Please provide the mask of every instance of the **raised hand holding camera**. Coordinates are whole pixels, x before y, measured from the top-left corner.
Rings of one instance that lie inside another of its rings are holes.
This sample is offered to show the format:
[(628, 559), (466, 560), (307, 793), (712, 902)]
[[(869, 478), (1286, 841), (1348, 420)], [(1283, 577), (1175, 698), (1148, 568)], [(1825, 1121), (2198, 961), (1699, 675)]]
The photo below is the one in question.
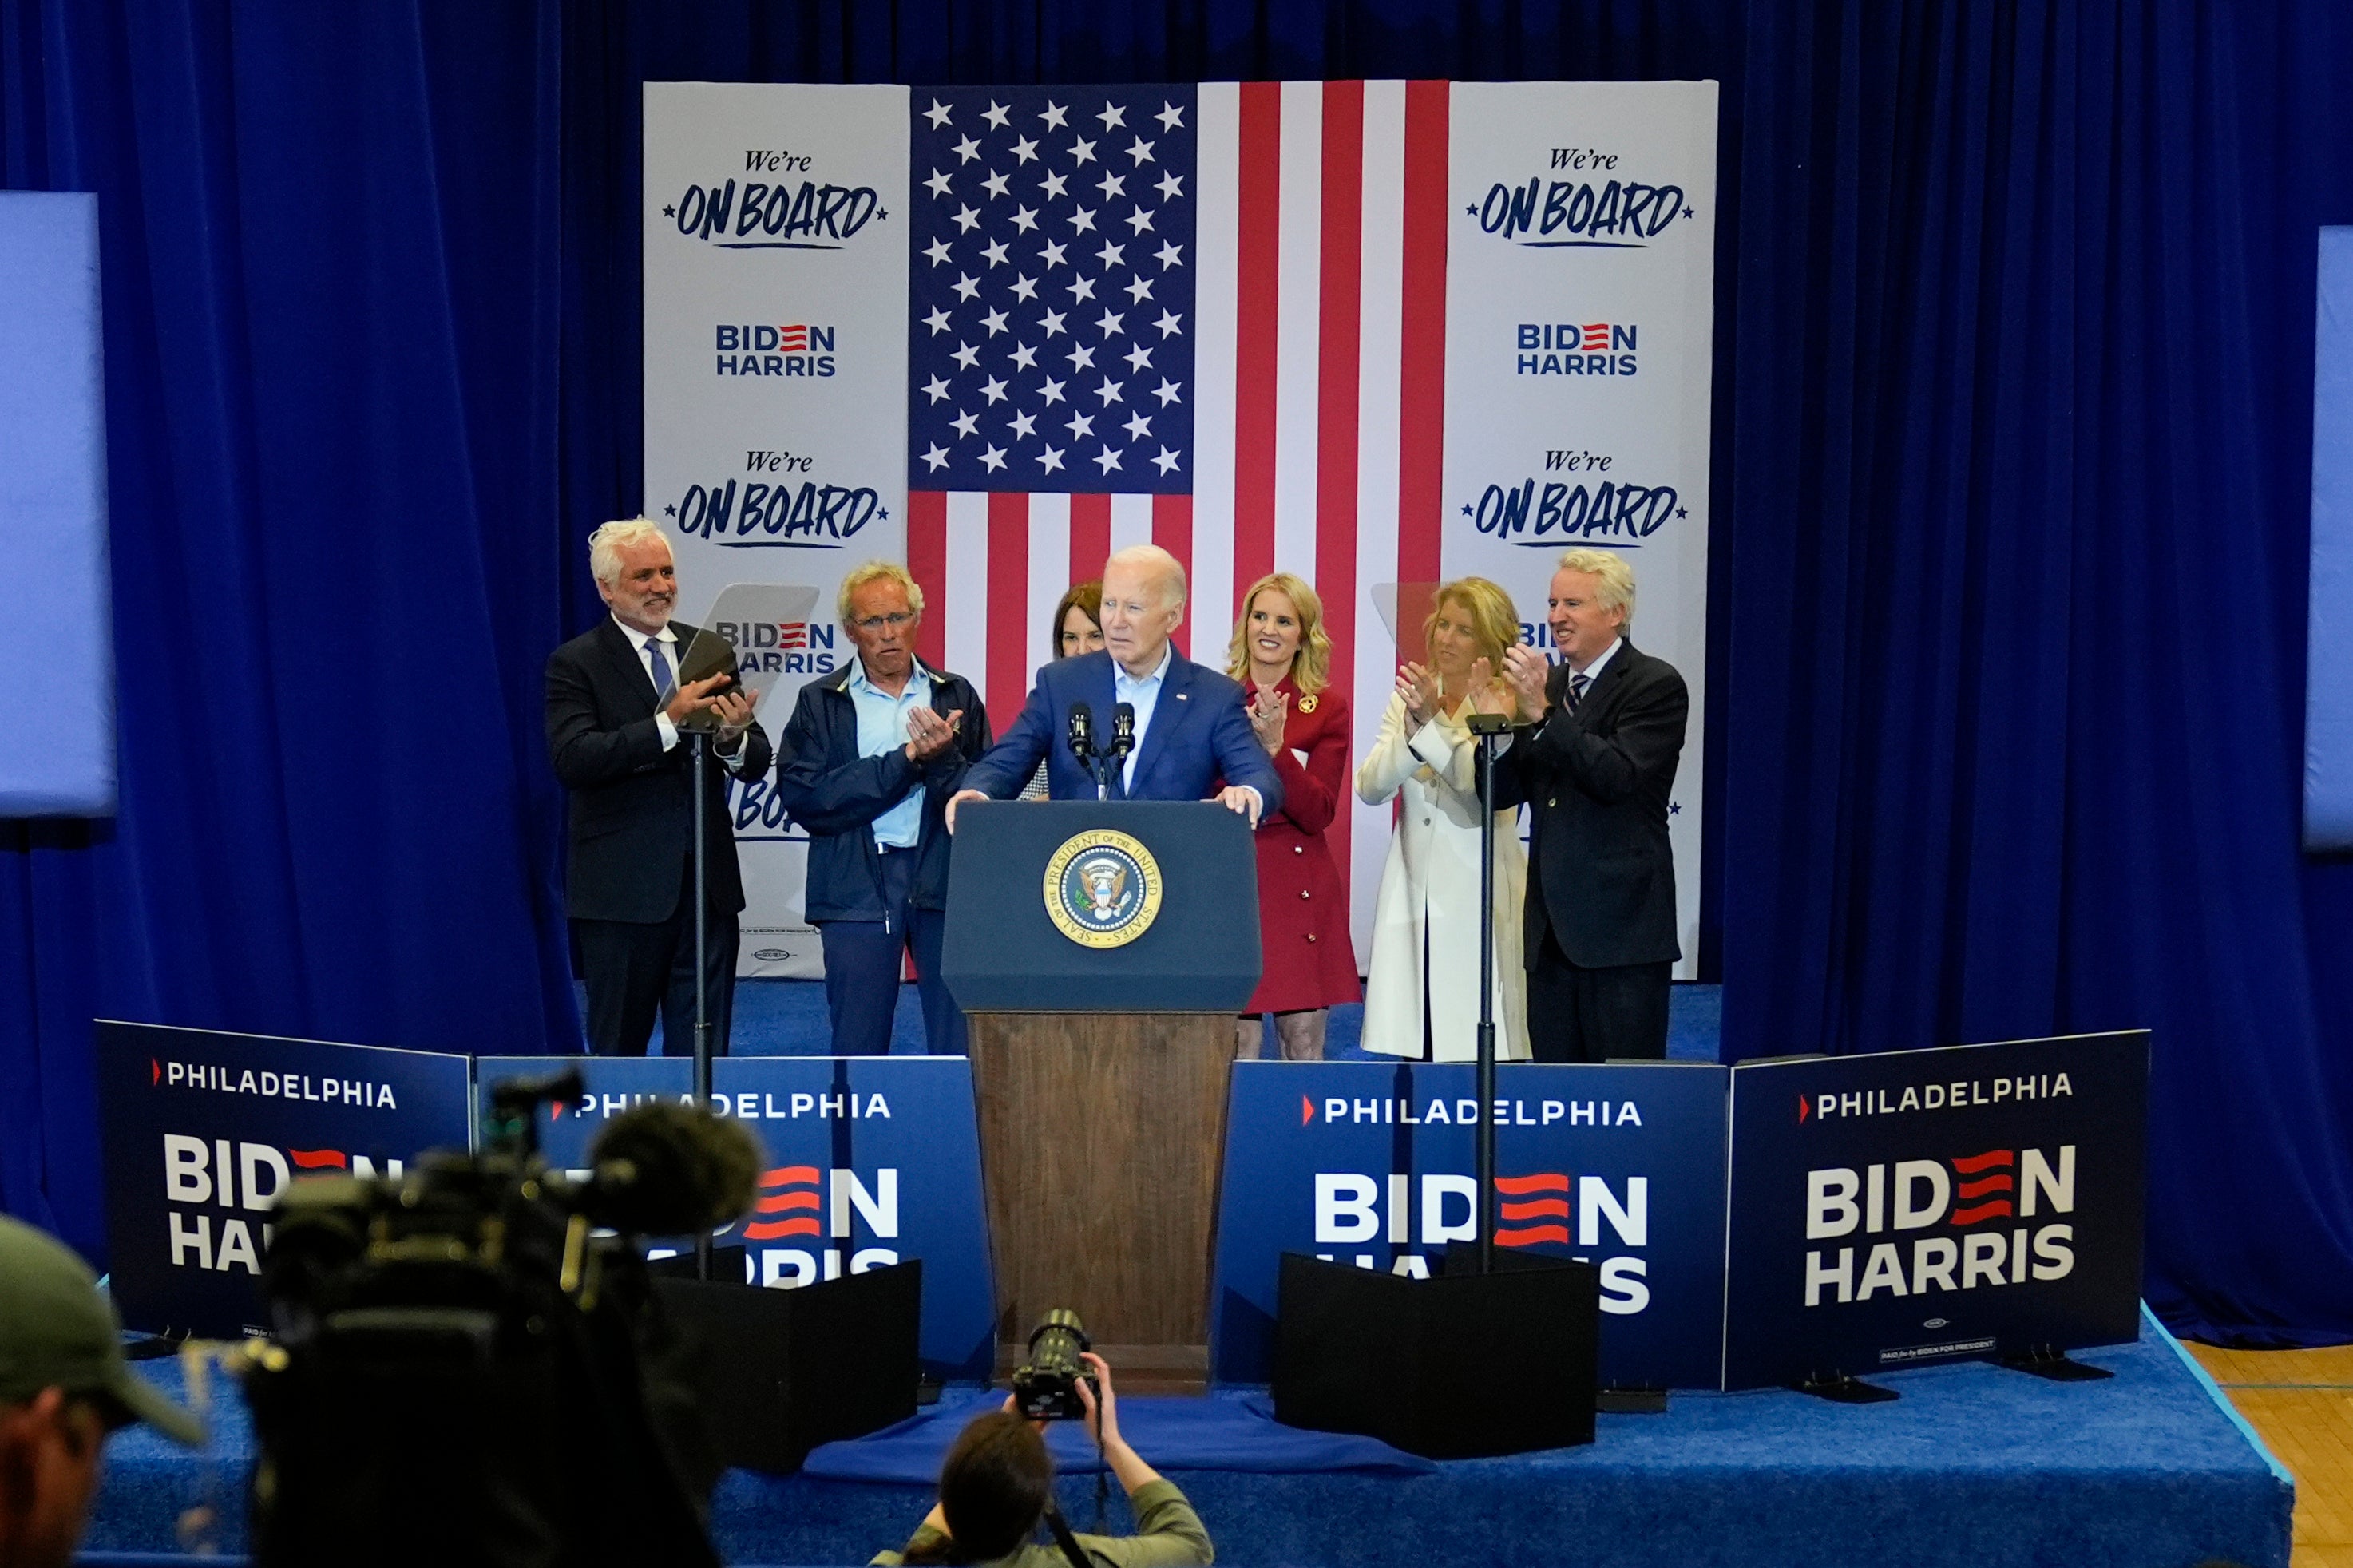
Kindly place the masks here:
[(1030, 1360), (1012, 1373), (1013, 1408), (1031, 1421), (1077, 1419), (1091, 1413), (1091, 1391), (1084, 1386), (1093, 1381), (1103, 1363), (1091, 1352), (1091, 1342), (1076, 1313), (1067, 1309), (1050, 1310), (1029, 1338)]
[(1108, 1363), (1099, 1355), (1090, 1351), (1081, 1357), (1090, 1373), (1076, 1384), (1079, 1399), (1102, 1447), (1108, 1452), (1113, 1444), (1125, 1447), (1118, 1425), (1116, 1394)]

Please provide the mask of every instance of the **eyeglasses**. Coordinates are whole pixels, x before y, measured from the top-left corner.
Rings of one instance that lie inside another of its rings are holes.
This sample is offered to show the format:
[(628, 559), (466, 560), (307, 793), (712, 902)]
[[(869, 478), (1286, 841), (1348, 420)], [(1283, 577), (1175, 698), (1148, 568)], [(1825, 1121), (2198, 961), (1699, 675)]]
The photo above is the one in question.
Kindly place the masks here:
[(898, 630), (912, 623), (916, 618), (912, 612), (895, 612), (884, 615), (865, 616), (853, 623), (857, 629), (871, 633), (880, 632), (885, 629)]

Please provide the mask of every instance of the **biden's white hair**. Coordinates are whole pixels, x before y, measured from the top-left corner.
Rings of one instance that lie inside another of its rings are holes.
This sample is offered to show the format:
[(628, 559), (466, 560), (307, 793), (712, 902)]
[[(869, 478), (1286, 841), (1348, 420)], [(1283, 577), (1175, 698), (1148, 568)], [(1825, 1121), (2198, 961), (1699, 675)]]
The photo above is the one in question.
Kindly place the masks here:
[(1106, 578), (1113, 566), (1122, 566), (1140, 570), (1161, 582), (1165, 604), (1170, 608), (1180, 608), (1186, 604), (1188, 589), (1186, 571), (1182, 563), (1173, 553), (1155, 544), (1139, 543), (1114, 552), (1106, 561), (1104, 571)]
[(668, 543), (668, 537), (659, 525), (647, 517), (638, 517), (607, 521), (598, 526), (589, 536), (590, 564), (595, 580), (608, 585), (616, 582), (621, 572), (620, 552), (623, 548), (657, 541)]

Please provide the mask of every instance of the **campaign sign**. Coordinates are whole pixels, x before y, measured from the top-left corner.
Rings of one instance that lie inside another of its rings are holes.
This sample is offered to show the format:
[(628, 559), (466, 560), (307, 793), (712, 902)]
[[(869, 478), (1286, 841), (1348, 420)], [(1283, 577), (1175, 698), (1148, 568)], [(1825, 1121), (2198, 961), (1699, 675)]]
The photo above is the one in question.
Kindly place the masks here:
[(688, 1100), (693, 1086), (693, 1062), (689, 1058), (657, 1057), (480, 1057), (476, 1063), (476, 1113), (479, 1124), (486, 1125), (493, 1090), (514, 1079), (535, 1079), (575, 1068), (583, 1079), (584, 1095), (580, 1102), (543, 1105), (536, 1116), (537, 1147), (553, 1166), (584, 1173), (589, 1166), (589, 1147), (608, 1119), (652, 1099)]
[(715, 1239), (746, 1246), (759, 1284), (787, 1288), (919, 1258), (923, 1261), (921, 1358), (927, 1370), (955, 1377), (986, 1377), (993, 1364), (995, 1313), (973, 1089), (968, 1058), (944, 1057), (730, 1058), (712, 1064), (715, 1108), (744, 1121), (758, 1134), (767, 1153), (754, 1215)]
[(468, 1057), (100, 1020), (95, 1025), (113, 1298), (127, 1327), (227, 1338), (262, 1327), (266, 1316), (255, 1286), (271, 1233), (268, 1216), (287, 1183), (306, 1173), (392, 1174), (427, 1148), (467, 1148), (470, 1137)]
[[(1703, 1064), (1562, 1065), (1509, 1063), (1497, 1067), (1498, 1246), (1592, 1261), (1600, 1272), (1600, 1375), (1605, 1384), (1717, 1387), (1725, 1235), (1725, 1069)], [(1468, 1064), (1239, 1061), (1232, 1072), (1212, 1324), (1212, 1365), (1221, 1382), (1269, 1381), (1281, 1255), (1293, 1251), (1421, 1279), (1440, 1270), (1449, 1244), (1477, 1239), (1475, 1068)]]
[(2131, 1032), (1739, 1066), (1733, 1069), (1730, 1237), (1725, 1334), (1726, 1388), (1794, 1384), (1837, 1372), (1855, 1376), (1926, 1363), (2135, 1341), (2142, 1265), (2148, 1034)]
[[(712, 1109), (748, 1124), (765, 1152), (754, 1214), (713, 1236), (714, 1244), (746, 1247), (746, 1283), (785, 1289), (921, 1257), (924, 1263), (921, 1357), (926, 1368), (951, 1377), (986, 1376), (994, 1360), (993, 1297), (969, 1063), (965, 1058), (723, 1058), (712, 1062)], [(686, 1058), (583, 1057), (574, 1061), (585, 1079), (582, 1100), (540, 1111), (540, 1147), (552, 1164), (585, 1170), (595, 1138), (609, 1120), (650, 1099), (691, 1097), (693, 1064)], [(560, 1065), (544, 1057), (482, 1058), (478, 1072), (483, 1110), (492, 1086), (516, 1076), (544, 1074)]]

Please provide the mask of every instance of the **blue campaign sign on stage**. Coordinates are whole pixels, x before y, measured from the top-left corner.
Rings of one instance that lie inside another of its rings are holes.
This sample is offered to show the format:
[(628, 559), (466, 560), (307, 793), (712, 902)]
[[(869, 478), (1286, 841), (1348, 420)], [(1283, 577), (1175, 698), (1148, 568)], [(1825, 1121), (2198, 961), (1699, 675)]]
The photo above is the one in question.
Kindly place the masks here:
[(466, 1148), (470, 1142), (470, 1058), (460, 1056), (105, 1021), (96, 1024), (112, 1296), (128, 1328), (231, 1338), (265, 1323), (256, 1287), (276, 1196), (289, 1182), (308, 1173), (391, 1173), (428, 1148)]
[(2142, 1256), (2148, 1036), (2140, 1031), (1741, 1066), (1733, 1070), (1731, 1226), (1725, 1331), (1726, 1387), (1743, 1388), (1892, 1371), (1910, 1365), (2126, 1342), (2137, 1339)]
[(752, 1127), (768, 1152), (754, 1214), (716, 1239), (746, 1245), (760, 1284), (789, 1287), (918, 1258), (923, 1261), (921, 1359), (933, 1371), (957, 1377), (987, 1377), (995, 1359), (995, 1310), (970, 1063), (961, 1057), (731, 1058), (712, 1064), (715, 1107)]
[[(752, 1128), (765, 1152), (755, 1211), (747, 1220), (715, 1235), (714, 1243), (746, 1247), (749, 1283), (787, 1289), (920, 1257), (923, 1262), (922, 1360), (945, 1376), (987, 1376), (994, 1360), (994, 1307), (970, 1068), (964, 1058), (723, 1058), (712, 1064), (713, 1108)], [(542, 1152), (558, 1167), (583, 1169), (595, 1139), (607, 1121), (649, 1098), (688, 1099), (692, 1089), (692, 1063), (683, 1058), (483, 1058), (477, 1071), (482, 1107), (494, 1083), (577, 1066), (586, 1091), (578, 1104), (547, 1108), (538, 1122)]]
[[(1511, 1063), (1497, 1068), (1498, 1245), (1588, 1259), (1600, 1268), (1600, 1373), (1605, 1384), (1712, 1388), (1719, 1384), (1725, 1218), (1725, 1068), (1696, 1064), (1557, 1065)], [(1450, 1243), (1476, 1240), (1475, 1070), (1471, 1065), (1243, 1062), (1233, 1068), (1217, 1265), (1212, 1364), (1221, 1382), (1269, 1380), (1280, 1257), (1292, 1250), (1418, 1277), (1438, 1271)]]
[(477, 1124), (486, 1117), (496, 1087), (520, 1078), (539, 1079), (571, 1068), (580, 1071), (585, 1097), (577, 1103), (543, 1106), (535, 1119), (539, 1150), (554, 1167), (575, 1171), (587, 1169), (589, 1145), (608, 1119), (649, 1099), (686, 1100), (692, 1093), (693, 1063), (688, 1058), (658, 1057), (543, 1056), (480, 1058), (475, 1065)]

